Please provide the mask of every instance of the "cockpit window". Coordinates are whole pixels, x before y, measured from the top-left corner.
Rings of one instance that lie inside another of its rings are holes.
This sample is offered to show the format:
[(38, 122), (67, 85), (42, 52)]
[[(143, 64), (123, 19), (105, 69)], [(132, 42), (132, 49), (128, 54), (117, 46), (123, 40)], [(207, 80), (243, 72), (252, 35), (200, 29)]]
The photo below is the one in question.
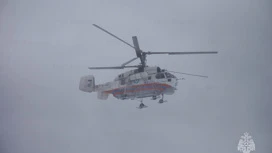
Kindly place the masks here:
[(177, 78), (175, 76), (170, 73), (166, 72), (165, 74), (167, 78)]
[(160, 73), (156, 74), (156, 79), (160, 79), (165, 78), (164, 73)]

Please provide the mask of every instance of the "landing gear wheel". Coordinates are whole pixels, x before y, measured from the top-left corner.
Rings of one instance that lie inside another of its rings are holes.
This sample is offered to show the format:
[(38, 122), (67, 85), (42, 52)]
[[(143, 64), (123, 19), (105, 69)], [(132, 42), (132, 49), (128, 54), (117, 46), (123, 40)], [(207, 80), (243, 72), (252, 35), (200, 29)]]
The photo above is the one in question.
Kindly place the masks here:
[(144, 108), (149, 107), (147, 106), (142, 103), (139, 105), (140, 106), (136, 108), (140, 109)]
[(163, 99), (164, 98), (164, 94), (162, 94), (162, 99), (160, 99), (158, 103), (163, 104), (161, 103), (168, 102)]
[(162, 98), (161, 100), (160, 98), (159, 103), (163, 103), (164, 102)]
[(141, 102), (139, 106), (139, 107), (136, 108), (140, 109), (145, 108), (149, 106), (144, 105), (142, 101), (144, 100), (141, 100)]

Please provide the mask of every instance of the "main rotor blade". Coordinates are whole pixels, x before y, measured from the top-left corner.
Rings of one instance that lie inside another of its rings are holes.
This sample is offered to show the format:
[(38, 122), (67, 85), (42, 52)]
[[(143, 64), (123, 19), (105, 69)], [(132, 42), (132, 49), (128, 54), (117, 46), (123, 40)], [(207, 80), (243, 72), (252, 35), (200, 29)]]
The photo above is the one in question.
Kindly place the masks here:
[(121, 65), (122, 67), (130, 63), (138, 58), (139, 57), (136, 57), (126, 62)]
[(105, 32), (119, 40), (131, 47), (135, 49), (135, 47), (127, 42), (118, 37), (104, 29), (99, 26), (95, 24), (92, 25), (94, 26)]
[(119, 69), (130, 68), (134, 68), (139, 66), (116, 66), (114, 67), (89, 67), (89, 69)]
[(142, 64), (143, 65), (145, 65), (145, 58), (146, 57), (142, 56), (142, 49), (141, 51), (139, 45), (138, 41), (137, 36), (134, 36), (132, 37), (133, 43), (135, 47), (136, 56), (139, 57)]
[(167, 72), (169, 72), (181, 74), (193, 76), (203, 77), (208, 78), (208, 76), (199, 75), (195, 74), (185, 73), (181, 72), (169, 71)]
[(216, 54), (219, 52), (215, 51), (205, 51), (201, 52), (147, 52), (145, 53), (149, 55), (150, 54), (163, 54), (174, 55), (189, 54)]
[(89, 69), (123, 69), (123, 67), (118, 66), (116, 67), (89, 67)]
[(135, 49), (137, 57), (141, 57), (141, 53), (142, 51), (140, 49), (138, 41), (137, 36), (133, 36), (132, 38), (134, 46), (135, 46)]

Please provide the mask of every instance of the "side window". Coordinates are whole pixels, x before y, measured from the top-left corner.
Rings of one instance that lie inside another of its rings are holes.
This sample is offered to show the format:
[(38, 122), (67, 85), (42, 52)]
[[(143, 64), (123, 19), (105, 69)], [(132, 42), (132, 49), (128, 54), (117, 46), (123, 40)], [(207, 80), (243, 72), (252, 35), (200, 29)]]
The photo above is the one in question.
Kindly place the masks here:
[(171, 75), (169, 73), (165, 73), (165, 74), (167, 78), (171, 78)]
[(157, 75), (156, 73), (156, 77), (155, 75), (156, 79), (160, 79), (160, 73), (158, 73)]
[(165, 74), (167, 78), (175, 78), (175, 76), (170, 73), (168, 73), (166, 72)]
[(156, 75), (156, 79), (160, 79), (165, 78), (164, 74), (163, 73), (159, 73), (157, 74)]
[(161, 78), (165, 78), (165, 77), (164, 73), (161, 73)]
[(149, 75), (148, 80), (151, 80), (151, 76), (150, 77)]
[(170, 74), (172, 78), (176, 78), (174, 75)]

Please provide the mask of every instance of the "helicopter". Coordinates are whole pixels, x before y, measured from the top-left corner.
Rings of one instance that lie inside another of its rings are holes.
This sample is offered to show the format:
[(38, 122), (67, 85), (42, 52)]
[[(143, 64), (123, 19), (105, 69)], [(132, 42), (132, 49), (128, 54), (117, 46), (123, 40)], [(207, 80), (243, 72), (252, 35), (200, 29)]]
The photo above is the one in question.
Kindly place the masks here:
[[(183, 73), (179, 72), (169, 71), (158, 66), (148, 66), (146, 57), (149, 55), (160, 54), (177, 55), (200, 54), (217, 54), (217, 51), (208, 51), (186, 52), (152, 52), (150, 51), (146, 52), (140, 49), (138, 41), (137, 36), (132, 36), (133, 45), (132, 45), (120, 38), (101, 27), (95, 24), (92, 25), (101, 30), (119, 40), (134, 49), (137, 56), (119, 66), (101, 67), (88, 67), (93, 70), (104, 69), (116, 69), (135, 68), (120, 74), (112, 81), (101, 84), (95, 85), (95, 77), (92, 75), (85, 75), (80, 78), (79, 86), (79, 90), (83, 91), (88, 93), (97, 92), (97, 98), (101, 100), (107, 100), (111, 93), (114, 97), (120, 100), (140, 100), (140, 104), (138, 108), (140, 109), (148, 107), (143, 102), (143, 98), (151, 98), (151, 100), (161, 99), (157, 102), (161, 104), (167, 102), (164, 98), (164, 95), (173, 95), (177, 89), (178, 82), (179, 78), (178, 78), (172, 73), (178, 73), (202, 77), (206, 77), (208, 76), (196, 75), (187, 73)], [(128, 64), (138, 59), (140, 60), (139, 65), (134, 65), (130, 66)]]

